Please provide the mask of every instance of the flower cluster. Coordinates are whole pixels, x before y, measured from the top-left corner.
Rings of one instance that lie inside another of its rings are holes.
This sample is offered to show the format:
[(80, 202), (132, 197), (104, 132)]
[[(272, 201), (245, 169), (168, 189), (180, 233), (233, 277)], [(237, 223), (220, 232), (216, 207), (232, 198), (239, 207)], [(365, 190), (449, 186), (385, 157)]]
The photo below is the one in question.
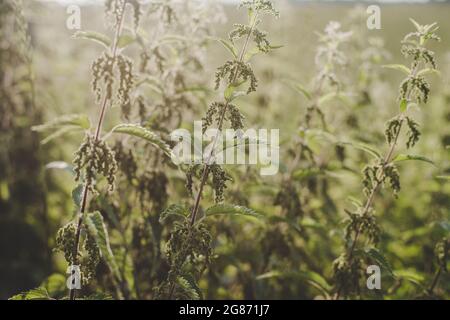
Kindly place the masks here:
[(244, 128), (244, 120), (245, 118), (239, 110), (237, 106), (229, 103), (226, 107), (226, 104), (221, 102), (214, 102), (209, 107), (205, 116), (202, 120), (204, 134), (206, 131), (215, 121), (217, 125), (220, 125), (221, 116), (225, 110), (224, 120), (229, 121), (232, 129), (236, 130), (240, 130)]
[(381, 161), (376, 164), (366, 166), (363, 171), (364, 179), (363, 178), (364, 191), (367, 196), (370, 196), (372, 192), (374, 192), (377, 187), (383, 185), (387, 181), (388, 181), (396, 197), (399, 192), (401, 187), (400, 184), (400, 176), (397, 167), (392, 163), (387, 164)]
[(83, 246), (84, 250), (86, 254), (85, 259), (83, 259), (83, 263), (81, 264), (82, 282), (85, 285), (89, 283), (91, 279), (95, 277), (97, 267), (100, 261), (100, 251), (98, 247), (94, 238), (87, 233)]
[(227, 78), (227, 83), (232, 86), (236, 87), (249, 81), (250, 81), (249, 86), (247, 90), (247, 94), (256, 91), (258, 85), (258, 81), (250, 65), (250, 64), (241, 61), (235, 60), (231, 60), (226, 62), (223, 66), (219, 67), (216, 73), (215, 78), (215, 90), (219, 89), (222, 80)]
[(331, 21), (326, 27), (323, 34), (318, 32), (320, 44), (317, 51), (315, 59), (316, 65), (319, 66), (318, 79), (319, 82), (326, 81), (332, 86), (337, 86), (339, 83), (337, 79), (336, 72), (337, 67), (345, 65), (347, 63), (347, 59), (344, 53), (341, 49), (342, 44), (346, 42), (350, 39), (352, 32), (345, 32), (341, 31), (341, 24), (335, 21)]
[(114, 190), (115, 175), (118, 168), (114, 153), (106, 143), (105, 141), (96, 139), (87, 133), (85, 140), (78, 150), (75, 154), (76, 156), (74, 160), (74, 168), (76, 176), (76, 181), (80, 181), (83, 177), (87, 187), (91, 192), (95, 193), (95, 183), (97, 174), (103, 175), (107, 180), (110, 192)]
[(98, 103), (102, 97), (102, 86), (106, 86), (106, 100), (113, 100), (113, 95), (114, 75), (116, 66), (117, 66), (119, 78), (119, 85), (117, 93), (117, 99), (121, 106), (126, 106), (130, 104), (130, 92), (134, 84), (133, 67), (132, 61), (128, 58), (122, 55), (115, 57), (106, 52), (94, 61), (91, 68), (93, 77), (92, 86), (97, 98)]
[(359, 291), (360, 286), (359, 283), (359, 279), (364, 276), (363, 268), (362, 267), (363, 261), (359, 258), (355, 258), (349, 259), (348, 255), (344, 253), (336, 259), (333, 263), (334, 278), (336, 283), (340, 289), (340, 293), (346, 295), (355, 292)]
[(72, 222), (67, 224), (58, 230), (56, 238), (56, 250), (57, 250), (63, 253), (66, 260), (69, 264), (73, 264), (75, 262), (74, 255), (74, 250), (76, 243), (76, 232), (77, 228), (75, 223)]
[(364, 209), (360, 207), (354, 212), (346, 210), (348, 216), (347, 223), (345, 231), (345, 237), (347, 245), (351, 244), (352, 235), (359, 233), (366, 234), (368, 239), (370, 243), (375, 244), (379, 242), (381, 232), (375, 216), (373, 210), (369, 210), (363, 213)]
[(275, 8), (271, 0), (243, 0), (239, 6), (239, 8), (245, 7), (254, 12), (257, 12), (271, 14), (275, 16), (275, 17), (279, 17), (279, 13)]
[[(440, 37), (435, 33), (438, 29), (437, 24), (435, 23), (428, 25), (419, 25), (418, 23), (411, 19), (417, 31), (407, 34), (403, 41), (402, 52), (406, 58), (412, 58), (410, 73), (407, 78), (404, 79), (400, 86), (400, 99), (408, 102), (427, 103), (430, 92), (430, 85), (423, 75), (429, 66), (430, 70), (435, 70), (437, 66), (434, 52), (424, 46), (428, 40), (440, 41)], [(419, 71), (419, 66), (422, 62), (425, 68)]]

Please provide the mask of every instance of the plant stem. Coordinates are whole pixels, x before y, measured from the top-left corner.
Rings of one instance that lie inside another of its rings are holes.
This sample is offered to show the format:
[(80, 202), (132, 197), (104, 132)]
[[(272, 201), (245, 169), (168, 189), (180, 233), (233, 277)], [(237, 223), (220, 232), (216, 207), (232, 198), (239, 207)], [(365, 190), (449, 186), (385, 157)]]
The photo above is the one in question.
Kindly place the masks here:
[(438, 270), (437, 270), (429, 289), (427, 291), (429, 295), (433, 295), (433, 292), (439, 281), (440, 277), (442, 273), (442, 267), (440, 266)]
[[(79, 243), (80, 243), (82, 224), (83, 226), (83, 217), (86, 211), (87, 205), (87, 200), (89, 196), (89, 185), (85, 183), (81, 202), (80, 211), (78, 218), (77, 228), (76, 233), (76, 239), (74, 247), (74, 259), (73, 264), (78, 266)], [(124, 22), (126, 2), (124, 2), (122, 8), (122, 13), (120, 17), (119, 21), (116, 27), (114, 39), (111, 51), (113, 59), (117, 57), (118, 44), (123, 27)], [(98, 141), (101, 137), (101, 133), (108, 105), (110, 98), (105, 94), (102, 101), (100, 114), (95, 133), (95, 141)], [(70, 300), (75, 300), (76, 291), (75, 289), (70, 289)]]
[[(194, 206), (191, 212), (190, 221), (190, 228), (192, 228), (195, 224), (204, 188), (208, 179), (209, 172), (210, 168), (210, 163), (214, 154), (214, 150), (215, 150), (220, 133), (222, 129), (227, 109), (229, 105), (229, 101), (226, 101), (219, 120), (218, 127), (218, 131), (214, 139), (212, 148), (206, 162), (203, 167), (203, 171), (201, 180), (198, 192), (196, 197)], [(258, 13), (256, 13), (253, 19), (252, 23), (251, 28), (247, 36), (239, 57), (239, 62), (243, 62), (249, 43), (250, 38), (257, 23), (258, 19)], [(171, 300), (173, 296), (175, 289), (176, 284), (172, 283), (170, 288), (169, 293), (168, 299)], [(236, 70), (233, 76), (231, 83), (234, 83), (237, 79), (238, 74), (238, 70)]]
[[(222, 130), (223, 124), (227, 109), (229, 105), (229, 101), (226, 102), (221, 114), (218, 126), (218, 131), (215, 137), (213, 142), (213, 146), (207, 160), (205, 164), (199, 189), (191, 215), (190, 226), (192, 227), (195, 223), (200, 203), (202, 196), (203, 190), (208, 178), (209, 172), (209, 165), (213, 156), (217, 143), (220, 132)], [(256, 13), (249, 32), (247, 36), (239, 58), (239, 62), (243, 62), (244, 58), (249, 42), (250, 38), (257, 23), (258, 13)], [(238, 74), (238, 70), (236, 70), (231, 83), (234, 83), (237, 79)]]
[[(402, 120), (398, 131), (393, 142), (390, 147), (389, 150), (384, 159), (383, 170), (387, 167), (392, 160), (393, 155), (400, 135), (403, 124), (403, 120)], [(372, 206), (374, 199), (380, 188), (383, 182), (378, 181), (375, 186), (372, 190), (367, 200), (363, 210), (360, 215), (363, 216), (367, 214)], [(360, 226), (356, 232), (350, 249), (347, 254), (347, 261), (349, 264), (353, 256), (357, 242), (362, 231)], [(338, 300), (341, 294), (343, 287), (341, 284), (336, 294), (335, 299)]]
[[(389, 149), (389, 150), (384, 159), (383, 168), (382, 172), (390, 163), (394, 154), (400, 135), (404, 122), (403, 117), (401, 119), (398, 131)], [(374, 199), (380, 188), (383, 182), (378, 181), (375, 186), (372, 190), (369, 196), (362, 212), (360, 216), (363, 216), (368, 213), (368, 212), (372, 206)], [(355, 234), (352, 245), (348, 253), (347, 263), (349, 263), (352, 259), (357, 242), (362, 230), (360, 226)], [(416, 76), (417, 72), (418, 72), (419, 64), (414, 64), (414, 67), (412, 68), (411, 75), (412, 77)], [(342, 284), (335, 295), (335, 299), (338, 300), (341, 294), (342, 288)], [(410, 91), (406, 99), (409, 100), (411, 92)], [(397, 116), (403, 116), (401, 114)]]

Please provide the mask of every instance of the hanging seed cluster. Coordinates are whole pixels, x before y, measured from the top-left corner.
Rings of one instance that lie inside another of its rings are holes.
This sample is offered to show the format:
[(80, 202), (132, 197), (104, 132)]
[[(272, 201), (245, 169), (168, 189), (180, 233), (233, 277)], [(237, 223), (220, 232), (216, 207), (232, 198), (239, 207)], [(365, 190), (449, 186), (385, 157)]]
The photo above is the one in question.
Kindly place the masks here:
[[(100, 261), (100, 252), (98, 247), (94, 238), (87, 234), (83, 245), (84, 254), (78, 253), (78, 257), (75, 258), (74, 253), (75, 253), (74, 249), (76, 245), (76, 236), (77, 228), (76, 223), (70, 222), (58, 230), (56, 241), (56, 250), (62, 252), (69, 265), (74, 265), (78, 264), (80, 268), (81, 281), (82, 285), (87, 285), (95, 276), (97, 266)], [(80, 262), (79, 257), (83, 257)]]
[[(92, 86), (97, 98), (97, 102), (100, 102), (104, 94), (107, 100), (109, 101), (114, 99), (113, 93), (114, 89), (115, 74), (115, 70), (117, 70), (119, 81), (116, 99), (121, 106), (126, 107), (130, 104), (130, 93), (134, 85), (133, 64), (130, 59), (122, 55), (115, 57), (106, 52), (96, 59), (92, 65), (92, 71), (93, 79)], [(105, 92), (103, 92), (103, 87), (105, 88)]]
[[(337, 259), (334, 265), (335, 277), (338, 298), (341, 294), (347, 295), (358, 292), (355, 275), (353, 268), (359, 264), (354, 242), (364, 235), (373, 244), (377, 243), (379, 231), (374, 215), (373, 201), (377, 193), (387, 182), (392, 190), (393, 196), (397, 197), (401, 189), (400, 180), (400, 174), (394, 159), (394, 152), (402, 132), (402, 128), (406, 125), (406, 149), (414, 147), (420, 138), (419, 124), (411, 117), (406, 114), (409, 103), (426, 103), (429, 97), (430, 87), (424, 75), (426, 70), (434, 70), (436, 66), (434, 58), (434, 53), (425, 47), (429, 39), (439, 41), (439, 37), (434, 33), (437, 29), (436, 24), (422, 26), (412, 20), (416, 28), (416, 32), (408, 34), (403, 41), (402, 53), (406, 56), (412, 58), (411, 67), (402, 66), (402, 70), (409, 70), (409, 76), (403, 80), (400, 86), (399, 100), (401, 104), (400, 113), (386, 123), (385, 137), (390, 151), (386, 157), (377, 159), (374, 164), (368, 165), (363, 169), (363, 191), (367, 198), (365, 206), (361, 205), (353, 212), (346, 212), (350, 217), (350, 222), (347, 227), (346, 234), (346, 242), (347, 252)], [(353, 283), (352, 287), (348, 286)]]
[(105, 141), (96, 139), (91, 134), (86, 135), (85, 140), (78, 150), (75, 154), (74, 165), (74, 170), (76, 175), (75, 180), (79, 181), (83, 180), (90, 191), (95, 193), (96, 178), (98, 173), (107, 179), (110, 192), (114, 190), (114, 184), (118, 168), (114, 153)]

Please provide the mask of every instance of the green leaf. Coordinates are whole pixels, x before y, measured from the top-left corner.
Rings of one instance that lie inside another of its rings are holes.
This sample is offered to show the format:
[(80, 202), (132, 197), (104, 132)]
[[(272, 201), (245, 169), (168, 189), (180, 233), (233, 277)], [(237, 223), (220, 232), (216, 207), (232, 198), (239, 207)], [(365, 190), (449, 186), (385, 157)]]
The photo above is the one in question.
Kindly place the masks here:
[(333, 100), (335, 98), (336, 98), (345, 104), (350, 105), (350, 102), (347, 95), (341, 92), (331, 92), (327, 94), (326, 94), (318, 99), (317, 105), (321, 106), (326, 103)]
[(174, 205), (171, 205), (163, 211), (160, 215), (159, 221), (162, 223), (163, 222), (170, 216), (174, 216), (186, 218), (189, 214), (189, 213), (185, 207), (180, 205), (172, 204)]
[(198, 296), (198, 300), (203, 300), (203, 295), (201, 290), (197, 284), (194, 278), (191, 274), (184, 274), (179, 277), (183, 278), (189, 284), (190, 288), (194, 290), (196, 293), (197, 298)]
[(134, 36), (130, 35), (121, 35), (118, 42), (118, 47), (120, 48), (124, 48), (126, 47), (135, 41), (137, 39)]
[(112, 42), (110, 38), (107, 36), (103, 34), (93, 31), (77, 31), (73, 36), (73, 38), (78, 39), (84, 39), (93, 41), (99, 44), (100, 44), (106, 48), (110, 47)]
[(55, 274), (50, 275), (46, 280), (44, 280), (40, 287), (40, 288), (44, 288), (47, 290), (48, 294), (54, 297), (64, 295), (67, 289), (66, 284), (66, 278), (64, 275), (55, 273)]
[(257, 275), (256, 280), (262, 280), (274, 278), (293, 279), (298, 279), (305, 282), (309, 283), (310, 285), (314, 287), (321, 292), (324, 297), (329, 297), (332, 290), (332, 286), (319, 274), (315, 272), (311, 271), (282, 271), (274, 270), (258, 276)]
[(395, 277), (395, 275), (390, 264), (383, 254), (377, 249), (375, 248), (370, 248), (363, 251), (369, 257), (375, 261), (382, 269), (387, 271), (388, 272), (390, 276)]
[(411, 270), (395, 270), (395, 275), (399, 278), (405, 279), (416, 285), (420, 287), (424, 287), (423, 286), (422, 284), (425, 280), (424, 276), (420, 274), (415, 271)]
[(409, 18), (410, 22), (413, 23), (413, 24), (416, 28), (418, 32), (419, 31), (421, 30), (421, 25), (412, 18)]
[(318, 221), (309, 217), (305, 217), (301, 219), (300, 223), (299, 223), (302, 228), (306, 229), (306, 228), (319, 230), (326, 231), (327, 231), (323, 223), (321, 223)]
[(182, 290), (183, 291), (184, 299), (187, 300), (200, 300), (201, 296), (199, 295), (199, 291), (200, 291), (197, 285), (192, 285), (190, 281), (183, 276), (178, 276), (177, 278), (178, 290)]
[(272, 50), (276, 50), (284, 47), (284, 45), (272, 45), (268, 47)]
[(44, 145), (51, 141), (64, 135), (71, 132), (78, 132), (83, 131), (89, 129), (91, 125), (89, 119), (86, 115), (67, 115), (55, 119), (45, 124), (32, 127), (32, 130), (38, 132), (53, 132), (40, 142)]
[(113, 128), (111, 132), (116, 133), (125, 134), (137, 137), (146, 140), (156, 147), (163, 151), (167, 156), (171, 157), (172, 153), (170, 146), (163, 141), (160, 136), (149, 130), (143, 127), (138, 125), (128, 124), (120, 124)]
[(450, 180), (450, 176), (446, 175), (439, 175), (441, 176), (436, 176), (436, 179), (443, 180)]
[(312, 96), (310, 92), (301, 84), (296, 82), (290, 81), (289, 81), (286, 83), (296, 91), (299, 93), (300, 93), (305, 96), (308, 100), (311, 100), (312, 98)]
[(78, 209), (80, 207), (82, 199), (82, 195), (84, 188), (85, 187), (81, 184), (80, 184), (75, 188), (73, 189), (72, 194), (72, 198), (75, 205)]
[(338, 143), (341, 145), (346, 145), (351, 146), (356, 149), (363, 151), (369, 154), (377, 159), (382, 158), (381, 153), (377, 150), (372, 147), (362, 143), (347, 142)]
[(256, 218), (260, 218), (264, 217), (253, 210), (243, 206), (234, 205), (222, 204), (212, 206), (205, 211), (205, 216), (222, 215), (235, 215), (248, 216)]
[(441, 75), (440, 71), (432, 68), (427, 68), (420, 70), (417, 74), (417, 76), (423, 76), (433, 74), (435, 74), (439, 76)]
[(386, 65), (383, 65), (383, 68), (386, 68), (396, 70), (401, 72), (407, 75), (409, 75), (411, 74), (411, 70), (406, 66), (401, 64), (390, 64)]
[(407, 111), (408, 103), (409, 102), (405, 99), (402, 99), (400, 103), (400, 110), (402, 113)]
[(256, 280), (263, 280), (268, 279), (281, 277), (282, 275), (283, 274), (279, 271), (269, 271), (271, 272), (267, 272), (256, 277)]
[(111, 248), (107, 229), (104, 223), (103, 217), (100, 212), (96, 211), (97, 212), (91, 213), (86, 215), (85, 220), (85, 224), (87, 227), (89, 234), (94, 238), (99, 249), (102, 257), (105, 261), (113, 274), (117, 279), (121, 279), (121, 275), (117, 266), (114, 255)]
[(63, 170), (68, 172), (74, 175), (74, 170), (72, 165), (66, 162), (62, 161), (55, 161), (47, 164), (45, 167), (46, 170)]
[(436, 164), (431, 160), (423, 156), (416, 155), (398, 154), (393, 160), (393, 162), (412, 161), (420, 161), (424, 162), (434, 165)]
[(46, 289), (42, 287), (38, 287), (40, 288), (32, 289), (31, 290), (12, 296), (14, 297), (9, 298), (9, 300), (51, 300), (51, 299)]
[(317, 289), (327, 298), (332, 290), (332, 286), (328, 283), (326, 279), (319, 274), (315, 272), (311, 271), (303, 271), (299, 273), (300, 277)]
[(176, 43), (179, 42), (188, 42), (189, 40), (189, 38), (180, 35), (176, 35), (172, 34), (173, 35), (167, 35), (161, 38), (161, 39), (159, 42), (158, 46), (162, 44)]
[(214, 37), (210, 37), (210, 39), (220, 42), (232, 55), (233, 57), (237, 59), (238, 58), (238, 54), (236, 49), (234, 45), (229, 41), (224, 39)]
[(236, 91), (236, 87), (232, 85), (229, 85), (225, 91), (224, 93), (224, 97), (227, 102), (231, 102), (237, 98), (241, 96), (247, 95), (245, 91)]
[(81, 132), (81, 129), (78, 127), (72, 126), (68, 126), (59, 129), (50, 135), (45, 138), (45, 139), (41, 141), (41, 144), (44, 145), (66, 134), (73, 132)]
[(86, 130), (88, 130), (91, 126), (89, 118), (86, 115), (74, 114), (72, 115), (67, 115), (59, 117), (45, 124), (32, 127), (32, 130), (37, 132), (52, 131), (65, 127), (69, 126), (70, 127), (77, 127)]
[(188, 92), (197, 92), (210, 93), (212, 92), (211, 89), (208, 88), (203, 86), (195, 86), (191, 87), (187, 87), (179, 89), (175, 92), (178, 94)]
[(338, 143), (338, 139), (331, 133), (327, 131), (319, 129), (309, 129), (305, 130), (300, 130), (299, 132), (299, 136), (308, 140), (314, 138), (319, 138), (324, 139), (332, 143)]

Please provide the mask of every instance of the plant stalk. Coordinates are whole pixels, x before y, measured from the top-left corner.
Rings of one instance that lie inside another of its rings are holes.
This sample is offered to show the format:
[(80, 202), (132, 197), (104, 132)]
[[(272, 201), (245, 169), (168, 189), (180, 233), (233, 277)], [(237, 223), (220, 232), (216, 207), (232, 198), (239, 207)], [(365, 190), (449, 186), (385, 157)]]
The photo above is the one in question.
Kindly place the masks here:
[[(76, 239), (74, 249), (74, 259), (73, 264), (77, 266), (78, 262), (79, 246), (81, 235), (81, 231), (83, 223), (84, 214), (86, 213), (87, 204), (87, 200), (89, 196), (89, 187), (87, 183), (84, 186), (77, 226), (76, 235)], [(118, 44), (123, 27), (125, 14), (125, 9), (127, 2), (124, 2), (122, 9), (122, 14), (119, 21), (118, 25), (116, 27), (113, 45), (111, 50), (113, 58), (116, 58), (118, 49)], [(101, 137), (101, 133), (107, 109), (110, 99), (105, 95), (104, 95), (101, 106), (101, 110), (95, 133), (95, 141), (98, 141)], [(69, 296), (70, 300), (74, 300), (76, 295), (76, 289), (70, 289), (70, 293)]]
[[(222, 111), (218, 125), (218, 131), (215, 137), (214, 136), (213, 146), (205, 164), (204, 163), (202, 176), (198, 192), (196, 197), (194, 206), (191, 212), (190, 223), (190, 228), (192, 228), (196, 222), (197, 216), (201, 201), (204, 188), (208, 179), (209, 172), (210, 168), (210, 163), (214, 154), (220, 132), (222, 129), (227, 109), (229, 105), (229, 101), (226, 101), (224, 107)], [(243, 62), (249, 43), (250, 38), (256, 25), (258, 17), (258, 13), (256, 13), (249, 32), (247, 36), (239, 57), (239, 62)], [(171, 300), (173, 296), (175, 289), (176, 284), (172, 283), (169, 293), (168, 299)], [(236, 71), (231, 82), (232, 84), (237, 80), (238, 72)]]

